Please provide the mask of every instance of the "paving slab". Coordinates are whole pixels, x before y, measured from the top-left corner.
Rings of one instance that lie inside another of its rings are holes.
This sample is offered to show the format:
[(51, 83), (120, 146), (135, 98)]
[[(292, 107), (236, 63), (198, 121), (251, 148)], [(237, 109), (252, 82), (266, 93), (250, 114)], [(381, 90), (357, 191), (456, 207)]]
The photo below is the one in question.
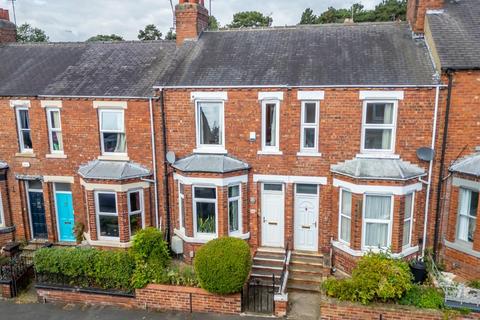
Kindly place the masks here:
[(291, 292), (288, 294), (289, 300), (289, 313), (287, 317), (289, 319), (314, 320), (320, 319), (320, 305), (321, 297), (320, 293), (300, 292)]

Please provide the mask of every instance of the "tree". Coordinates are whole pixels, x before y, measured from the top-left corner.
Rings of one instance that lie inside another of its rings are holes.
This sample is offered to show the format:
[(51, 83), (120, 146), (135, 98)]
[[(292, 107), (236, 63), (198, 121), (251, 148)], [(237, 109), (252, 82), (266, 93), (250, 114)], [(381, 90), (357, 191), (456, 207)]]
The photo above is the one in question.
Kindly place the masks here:
[(120, 36), (115, 34), (108, 35), (104, 35), (100, 34), (98, 35), (90, 37), (92, 38), (87, 39), (87, 42), (104, 41), (124, 41), (123, 37)]
[(209, 16), (208, 27), (209, 30), (218, 30), (219, 28), (219, 24), (217, 19), (213, 16)]
[(256, 11), (248, 11), (236, 13), (233, 17), (233, 22), (227, 27), (233, 28), (256, 27), (267, 27), (271, 25), (273, 20), (270, 16), (265, 16), (261, 13)]
[(317, 23), (318, 17), (314, 14), (312, 9), (311, 8), (307, 8), (303, 13), (301, 19), (300, 24), (315, 24)]
[(168, 40), (176, 40), (176, 33), (172, 31), (174, 30), (169, 30), (169, 31), (166, 36), (165, 39)]
[(402, 20), (402, 21), (406, 20), (407, 4), (407, 0), (383, 0), (380, 4), (376, 6), (375, 10), (375, 17), (376, 21), (389, 21)]
[(48, 42), (49, 38), (44, 31), (38, 28), (32, 27), (29, 23), (25, 23), (23, 24), (17, 28), (17, 41), (22, 42)]
[(149, 24), (143, 29), (145, 30), (139, 30), (138, 39), (143, 41), (156, 40), (161, 40), (162, 34), (157, 28), (154, 24)]

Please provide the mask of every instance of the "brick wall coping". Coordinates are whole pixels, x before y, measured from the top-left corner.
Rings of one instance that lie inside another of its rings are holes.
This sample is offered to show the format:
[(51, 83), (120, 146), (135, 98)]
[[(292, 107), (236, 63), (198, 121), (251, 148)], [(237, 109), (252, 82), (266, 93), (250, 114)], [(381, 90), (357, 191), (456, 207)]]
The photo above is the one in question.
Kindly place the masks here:
[[(148, 284), (147, 286), (141, 289), (137, 289), (137, 291), (140, 290), (153, 290), (170, 291), (174, 291), (180, 293), (190, 293), (194, 294), (211, 295), (217, 295), (212, 293), (211, 293), (201, 288), (196, 287), (176, 286), (172, 285), (154, 284)], [(223, 296), (227, 296), (229, 295), (225, 295)]]

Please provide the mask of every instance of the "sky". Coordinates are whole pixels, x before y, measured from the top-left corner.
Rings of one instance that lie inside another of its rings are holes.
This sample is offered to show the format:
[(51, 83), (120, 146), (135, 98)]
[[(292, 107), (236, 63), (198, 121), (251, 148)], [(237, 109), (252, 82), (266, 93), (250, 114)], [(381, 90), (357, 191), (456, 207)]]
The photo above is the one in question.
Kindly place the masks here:
[[(169, 0), (15, 0), (17, 24), (28, 23), (45, 31), (52, 41), (58, 42), (65, 41), (83, 41), (96, 34), (119, 34), (127, 40), (136, 40), (139, 30), (148, 24), (155, 24), (165, 36), (172, 25), (172, 12)], [(315, 14), (319, 14), (331, 6), (338, 8), (349, 8), (353, 3), (360, 2), (368, 9), (373, 8), (381, 0), (211, 0), (212, 12), (222, 25), (230, 23), (234, 13), (242, 11), (259, 11), (266, 15), (272, 15), (275, 26), (292, 25), (297, 24), (305, 8), (312, 8)], [(13, 20), (11, 0), (0, 0), (0, 8), (9, 9), (11, 18)], [(175, 5), (179, 0), (172, 0)], [(205, 0), (207, 8), (209, 0)]]

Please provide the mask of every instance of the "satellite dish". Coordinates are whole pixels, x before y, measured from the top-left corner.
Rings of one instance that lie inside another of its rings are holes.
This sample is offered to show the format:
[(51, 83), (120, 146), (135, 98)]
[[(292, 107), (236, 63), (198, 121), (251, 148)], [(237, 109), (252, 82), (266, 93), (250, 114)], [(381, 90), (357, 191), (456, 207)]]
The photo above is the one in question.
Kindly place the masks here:
[(167, 159), (168, 163), (173, 164), (175, 163), (176, 159), (175, 153), (173, 151), (169, 151), (168, 153), (167, 151), (166, 157), (166, 161)]
[(434, 150), (428, 147), (424, 147), (417, 149), (417, 156), (420, 160), (427, 161), (432, 161), (434, 158), (435, 153)]

